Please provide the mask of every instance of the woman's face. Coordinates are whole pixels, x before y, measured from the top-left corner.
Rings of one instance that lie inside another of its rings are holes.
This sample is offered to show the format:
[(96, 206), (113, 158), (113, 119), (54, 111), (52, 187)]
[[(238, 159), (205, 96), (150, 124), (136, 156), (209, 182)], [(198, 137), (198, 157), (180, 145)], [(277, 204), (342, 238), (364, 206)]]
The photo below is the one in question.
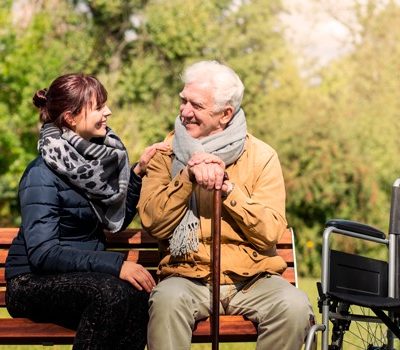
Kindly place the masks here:
[(83, 108), (81, 112), (74, 118), (75, 124), (73, 129), (78, 135), (87, 140), (97, 137), (105, 137), (106, 133), (107, 119), (112, 114), (110, 109), (105, 105), (98, 107), (96, 103), (91, 103), (93, 104), (87, 106), (87, 108)]

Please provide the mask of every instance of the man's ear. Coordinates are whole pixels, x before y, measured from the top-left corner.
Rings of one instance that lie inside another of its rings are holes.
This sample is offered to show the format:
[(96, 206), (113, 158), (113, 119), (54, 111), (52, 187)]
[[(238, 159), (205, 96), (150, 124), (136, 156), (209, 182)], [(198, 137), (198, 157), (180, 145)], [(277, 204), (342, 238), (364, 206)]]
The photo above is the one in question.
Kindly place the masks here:
[(222, 124), (225, 126), (229, 123), (232, 118), (234, 114), (234, 110), (232, 106), (229, 105), (225, 107), (223, 111), (223, 114), (220, 120), (221, 124)]

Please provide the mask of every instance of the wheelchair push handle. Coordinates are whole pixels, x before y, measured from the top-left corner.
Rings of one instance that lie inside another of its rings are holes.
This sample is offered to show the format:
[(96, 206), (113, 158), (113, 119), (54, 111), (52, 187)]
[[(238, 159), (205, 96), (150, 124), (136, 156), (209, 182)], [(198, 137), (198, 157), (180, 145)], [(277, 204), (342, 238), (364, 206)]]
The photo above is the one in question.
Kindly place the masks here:
[(329, 220), (326, 224), (325, 227), (332, 227), (332, 226), (338, 229), (354, 232), (381, 239), (385, 239), (385, 234), (381, 231), (371, 226), (354, 221), (349, 220), (337, 219), (331, 219), (333, 220)]
[(400, 235), (400, 178), (394, 182), (394, 183), (392, 187), (391, 206), (390, 215), (389, 230), (389, 234)]

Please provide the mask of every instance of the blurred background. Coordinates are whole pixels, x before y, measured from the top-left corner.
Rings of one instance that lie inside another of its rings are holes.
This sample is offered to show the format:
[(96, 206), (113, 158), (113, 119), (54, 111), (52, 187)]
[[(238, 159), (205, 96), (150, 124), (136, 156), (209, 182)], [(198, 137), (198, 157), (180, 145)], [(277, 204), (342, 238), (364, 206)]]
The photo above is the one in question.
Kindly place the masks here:
[[(64, 73), (81, 71), (96, 75), (105, 85), (109, 93), (109, 105), (113, 113), (108, 123), (122, 137), (133, 163), (147, 145), (161, 140), (172, 127), (178, 110), (178, 93), (181, 88), (180, 74), (185, 66), (200, 59), (216, 59), (231, 66), (240, 76), (246, 87), (243, 106), (247, 116), (249, 131), (277, 150), (283, 167), (287, 191), (287, 217), (296, 234), (299, 276), (316, 277), (320, 275), (320, 251), (322, 228), (329, 218), (360, 220), (387, 232), (391, 184), (400, 174), (400, 12), (400, 1), (366, 0), (72, 0), (0, 0), (0, 226), (16, 226), (20, 221), (16, 198), (19, 179), (28, 162), (35, 157), (39, 126), (38, 113), (31, 103), (35, 90), (47, 87), (54, 78)], [(348, 251), (367, 252), (373, 250), (371, 246), (346, 243)]]

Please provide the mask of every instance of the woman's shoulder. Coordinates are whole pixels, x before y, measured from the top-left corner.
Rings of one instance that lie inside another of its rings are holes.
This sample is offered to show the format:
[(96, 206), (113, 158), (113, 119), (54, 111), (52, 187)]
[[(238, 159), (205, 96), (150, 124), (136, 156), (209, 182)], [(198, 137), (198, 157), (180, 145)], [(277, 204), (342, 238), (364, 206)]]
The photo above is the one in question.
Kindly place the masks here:
[(21, 178), (20, 187), (35, 186), (51, 185), (55, 185), (58, 181), (58, 177), (46, 164), (42, 157), (38, 156), (28, 165)]

